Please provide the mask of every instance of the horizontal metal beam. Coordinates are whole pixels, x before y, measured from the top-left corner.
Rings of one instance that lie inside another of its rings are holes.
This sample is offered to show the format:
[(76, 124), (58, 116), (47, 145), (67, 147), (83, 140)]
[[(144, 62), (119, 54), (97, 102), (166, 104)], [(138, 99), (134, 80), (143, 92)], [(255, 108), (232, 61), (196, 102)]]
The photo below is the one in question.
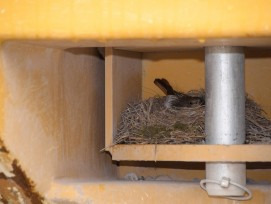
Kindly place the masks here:
[(118, 161), (124, 160), (135, 161), (175, 161), (198, 162), (271, 162), (271, 145), (116, 145), (109, 149), (109, 150), (112, 155), (112, 159)]

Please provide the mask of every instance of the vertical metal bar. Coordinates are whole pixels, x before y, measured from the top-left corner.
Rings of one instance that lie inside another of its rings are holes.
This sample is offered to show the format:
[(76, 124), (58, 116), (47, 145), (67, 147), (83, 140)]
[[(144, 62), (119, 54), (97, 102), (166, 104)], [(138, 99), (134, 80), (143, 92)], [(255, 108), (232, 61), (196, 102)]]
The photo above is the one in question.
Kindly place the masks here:
[[(205, 61), (206, 73), (205, 77), (206, 89), (206, 103), (205, 124), (206, 144), (222, 144), (226, 145), (243, 144), (245, 140), (245, 90), (244, 67), (244, 53), (241, 47), (218, 46), (216, 47), (207, 47), (205, 50)], [(206, 163), (206, 179), (216, 180), (220, 181), (224, 177), (228, 177), (233, 181), (242, 185), (246, 185), (246, 167), (245, 163)], [(208, 183), (206, 186), (207, 191), (209, 195), (220, 196), (242, 196), (244, 191), (233, 186), (225, 188), (215, 184)]]

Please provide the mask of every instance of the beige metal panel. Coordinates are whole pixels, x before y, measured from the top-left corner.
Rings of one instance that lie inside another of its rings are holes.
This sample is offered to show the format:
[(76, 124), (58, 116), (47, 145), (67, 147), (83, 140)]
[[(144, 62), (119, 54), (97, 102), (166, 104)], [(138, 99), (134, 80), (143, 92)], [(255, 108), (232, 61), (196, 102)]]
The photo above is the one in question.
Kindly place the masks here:
[(104, 61), (98, 58), (95, 50), (89, 48), (64, 50), (12, 43), (5, 43), (2, 50), (2, 63), (1, 72), (4, 77), (4, 90), (7, 96), (1, 99), (4, 105), (0, 107), (3, 112), (3, 128), (0, 129), (2, 138), (10, 151), (17, 159), (29, 178), (35, 182), (39, 191), (46, 190), (54, 177), (71, 177), (106, 178), (114, 176), (114, 170), (112, 166), (110, 157), (99, 152), (104, 145)]
[(106, 147), (112, 145), (113, 140), (113, 136), (116, 132), (118, 123), (120, 119), (121, 111), (128, 105), (126, 104), (136, 100), (141, 99), (142, 83), (142, 66), (141, 53), (117, 50), (110, 48), (106, 48), (105, 71), (105, 94), (106, 92), (105, 104), (106, 130), (105, 128), (106, 140)]

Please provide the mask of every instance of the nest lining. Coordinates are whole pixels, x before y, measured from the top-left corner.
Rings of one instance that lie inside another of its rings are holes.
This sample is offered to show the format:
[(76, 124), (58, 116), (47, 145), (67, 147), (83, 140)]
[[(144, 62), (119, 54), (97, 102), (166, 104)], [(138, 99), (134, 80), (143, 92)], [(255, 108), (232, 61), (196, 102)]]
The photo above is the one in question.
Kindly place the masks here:
[[(126, 109), (121, 114), (121, 119), (115, 137), (114, 144), (205, 144), (204, 128), (205, 105), (197, 105), (193, 107), (171, 108), (166, 108), (164, 105), (166, 97), (160, 97), (152, 97), (146, 100), (130, 103), (128, 104)], [(271, 144), (271, 122), (265, 116), (264, 112), (258, 104), (248, 97), (246, 97), (246, 139), (245, 144), (258, 144), (262, 143), (267, 144)], [(197, 91), (191, 91), (186, 94), (192, 96), (204, 97), (205, 92), (202, 90)]]

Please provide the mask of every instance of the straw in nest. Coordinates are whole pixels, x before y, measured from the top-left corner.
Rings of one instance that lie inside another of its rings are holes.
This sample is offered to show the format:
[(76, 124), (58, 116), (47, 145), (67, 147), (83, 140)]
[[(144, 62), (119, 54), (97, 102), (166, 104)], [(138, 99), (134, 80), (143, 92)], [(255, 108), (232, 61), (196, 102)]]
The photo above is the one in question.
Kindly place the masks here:
[[(145, 100), (128, 104), (126, 109), (122, 112), (120, 121), (115, 139), (114, 144), (205, 144), (204, 127), (204, 123), (205, 109), (204, 105), (197, 105), (193, 107), (173, 108), (166, 108), (164, 105), (166, 97), (153, 97)], [(271, 143), (271, 122), (266, 118), (264, 113), (260, 106), (251, 99), (246, 97), (246, 144), (264, 143), (266, 144)], [(204, 90), (194, 91), (186, 93), (191, 96), (204, 96)]]

